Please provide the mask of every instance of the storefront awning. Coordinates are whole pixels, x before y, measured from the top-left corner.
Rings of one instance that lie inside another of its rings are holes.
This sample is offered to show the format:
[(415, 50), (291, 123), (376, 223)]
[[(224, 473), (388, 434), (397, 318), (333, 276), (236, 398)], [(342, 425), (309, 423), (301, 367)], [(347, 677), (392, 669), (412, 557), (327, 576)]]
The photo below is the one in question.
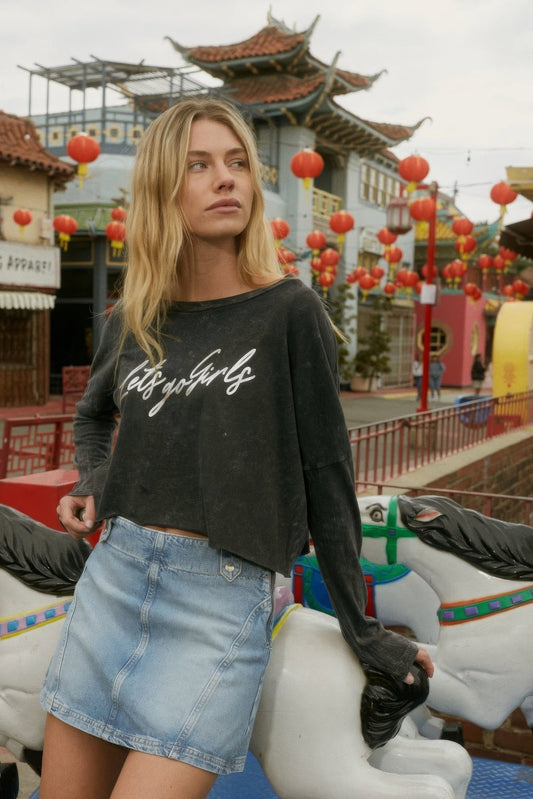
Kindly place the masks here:
[(20, 291), (0, 291), (0, 309), (7, 310), (17, 310), (21, 309), (36, 310), (46, 310), (53, 309), (55, 304), (55, 295), (40, 293), (42, 292)]

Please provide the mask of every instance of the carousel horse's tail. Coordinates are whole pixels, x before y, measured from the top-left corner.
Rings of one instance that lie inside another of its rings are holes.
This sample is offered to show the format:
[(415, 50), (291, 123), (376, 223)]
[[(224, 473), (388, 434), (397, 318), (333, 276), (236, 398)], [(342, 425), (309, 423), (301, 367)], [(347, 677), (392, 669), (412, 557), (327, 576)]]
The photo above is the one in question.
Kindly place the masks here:
[(416, 707), (425, 701), (429, 693), (429, 683), (426, 671), (415, 663), (410, 670), (415, 679), (413, 684), (408, 684), (388, 674), (372, 669), (365, 668), (367, 683), (361, 698), (361, 717), (363, 737), (368, 746), (374, 749), (385, 744), (398, 733), (404, 717)]

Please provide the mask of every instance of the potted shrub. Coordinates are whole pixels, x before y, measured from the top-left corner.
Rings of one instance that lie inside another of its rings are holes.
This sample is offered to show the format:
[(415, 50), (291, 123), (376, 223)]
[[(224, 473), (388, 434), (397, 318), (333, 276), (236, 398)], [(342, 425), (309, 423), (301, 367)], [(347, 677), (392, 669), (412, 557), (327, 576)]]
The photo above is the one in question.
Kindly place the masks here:
[(390, 359), (390, 336), (382, 327), (383, 316), (379, 309), (372, 313), (366, 335), (358, 339), (358, 349), (353, 361), (355, 374), (351, 380), (351, 390), (356, 391), (373, 391), (377, 389), (379, 375), (391, 372)]

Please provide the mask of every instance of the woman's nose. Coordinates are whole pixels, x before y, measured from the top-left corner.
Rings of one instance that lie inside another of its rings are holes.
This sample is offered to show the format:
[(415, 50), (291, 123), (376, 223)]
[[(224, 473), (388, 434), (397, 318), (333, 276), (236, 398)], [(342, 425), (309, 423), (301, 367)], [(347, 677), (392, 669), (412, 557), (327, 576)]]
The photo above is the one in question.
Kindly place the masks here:
[(235, 181), (230, 171), (226, 165), (222, 165), (217, 171), (216, 178), (216, 190), (222, 190), (224, 189), (229, 190), (234, 189)]

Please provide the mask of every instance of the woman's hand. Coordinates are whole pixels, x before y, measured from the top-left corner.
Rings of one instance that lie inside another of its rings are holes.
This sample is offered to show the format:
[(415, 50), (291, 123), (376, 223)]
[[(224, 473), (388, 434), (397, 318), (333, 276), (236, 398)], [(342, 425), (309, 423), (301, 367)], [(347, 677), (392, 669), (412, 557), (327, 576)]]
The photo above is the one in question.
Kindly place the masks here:
[[(426, 672), (429, 677), (432, 677), (434, 673), (434, 665), (428, 652), (423, 648), (419, 646), (415, 660)], [(413, 674), (410, 671), (404, 679), (405, 684), (413, 684), (414, 680)]]
[(86, 496), (77, 496), (67, 495), (62, 497), (57, 508), (58, 520), (63, 527), (74, 539), (78, 540), (84, 538), (97, 529), (99, 525), (95, 522), (95, 508), (94, 497), (90, 495)]

